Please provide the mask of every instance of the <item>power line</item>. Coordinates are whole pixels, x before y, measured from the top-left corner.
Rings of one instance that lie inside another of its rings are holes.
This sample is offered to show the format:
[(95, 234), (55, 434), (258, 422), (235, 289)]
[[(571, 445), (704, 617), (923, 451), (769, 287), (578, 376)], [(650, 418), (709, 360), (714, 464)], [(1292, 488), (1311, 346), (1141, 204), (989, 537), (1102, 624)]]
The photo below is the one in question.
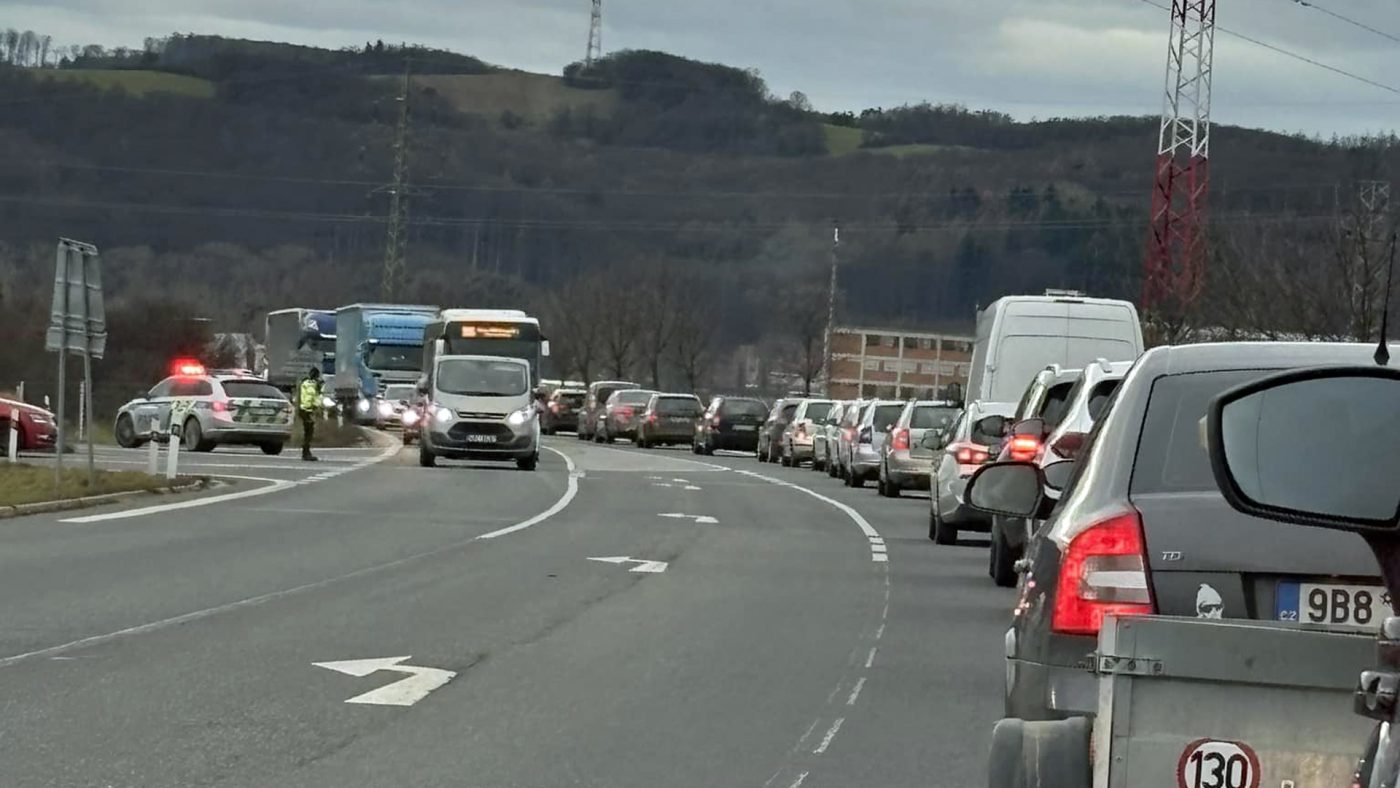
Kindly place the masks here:
[[(1389, 92), (1400, 95), (1400, 88), (1376, 81), (1360, 75), (1322, 62), (1218, 25), (1214, 28), (1219, 31), (1288, 57)], [(1138, 0), (1141, 2), (1169, 12), (1170, 8), (1153, 0)]]
[(1324, 13), (1346, 23), (1396, 42), (1400, 44), (1400, 37), (1338, 13), (1306, 0), (1291, 0), (1298, 5)]

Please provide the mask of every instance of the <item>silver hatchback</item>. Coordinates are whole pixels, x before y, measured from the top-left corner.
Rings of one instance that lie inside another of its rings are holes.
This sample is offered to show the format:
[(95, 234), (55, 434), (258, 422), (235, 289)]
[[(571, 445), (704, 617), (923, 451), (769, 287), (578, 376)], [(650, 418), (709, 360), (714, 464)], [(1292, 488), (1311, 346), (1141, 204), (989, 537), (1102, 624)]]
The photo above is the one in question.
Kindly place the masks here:
[(938, 400), (912, 401), (905, 407), (899, 418), (888, 432), (882, 451), (882, 459), (877, 478), (877, 490), (883, 497), (898, 497), (904, 489), (928, 490), (936, 453), (932, 448), (924, 445), (923, 437), (928, 433), (946, 431), (961, 410), (955, 402)]

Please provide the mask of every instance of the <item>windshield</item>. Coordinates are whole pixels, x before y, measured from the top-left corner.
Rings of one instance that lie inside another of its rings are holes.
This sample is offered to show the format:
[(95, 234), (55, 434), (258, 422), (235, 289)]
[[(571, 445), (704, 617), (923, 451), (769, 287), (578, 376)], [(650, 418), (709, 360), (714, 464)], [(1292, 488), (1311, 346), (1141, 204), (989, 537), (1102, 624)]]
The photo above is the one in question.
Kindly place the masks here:
[(528, 368), (518, 363), (469, 359), (448, 359), (439, 362), (435, 384), (436, 388), (443, 393), (470, 396), (517, 396), (525, 393), (529, 387)]
[(617, 394), (614, 401), (618, 404), (630, 405), (645, 404), (650, 400), (654, 393), (649, 391), (641, 390), (628, 390)]
[(226, 380), (221, 382), (222, 389), (229, 398), (254, 398), (285, 399), (282, 393), (274, 387), (264, 382), (260, 381)]
[(406, 372), (416, 372), (422, 368), (423, 358), (422, 346), (416, 345), (395, 345), (373, 344), (367, 350), (365, 356), (365, 364), (371, 369), (376, 370)]
[(554, 395), (555, 401), (571, 406), (576, 407), (583, 405), (585, 397), (585, 393), (579, 392), (577, 393), (558, 393)]
[(805, 417), (810, 420), (815, 421), (820, 421), (824, 419), (833, 407), (834, 403), (810, 403), (807, 407)]
[(916, 429), (945, 428), (955, 419), (960, 410), (954, 407), (933, 406), (916, 406), (911, 417), (910, 427)]

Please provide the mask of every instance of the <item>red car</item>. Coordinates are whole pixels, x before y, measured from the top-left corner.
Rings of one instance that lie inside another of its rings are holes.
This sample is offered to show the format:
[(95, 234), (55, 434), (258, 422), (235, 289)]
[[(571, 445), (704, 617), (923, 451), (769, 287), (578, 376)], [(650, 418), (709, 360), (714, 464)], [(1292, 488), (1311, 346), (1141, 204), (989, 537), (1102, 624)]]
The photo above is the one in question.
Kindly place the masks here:
[(53, 413), (40, 407), (10, 399), (0, 397), (0, 451), (7, 451), (8, 447), (11, 412), (17, 410), (19, 415), (18, 443), (20, 451), (52, 450), (56, 442), (57, 430)]

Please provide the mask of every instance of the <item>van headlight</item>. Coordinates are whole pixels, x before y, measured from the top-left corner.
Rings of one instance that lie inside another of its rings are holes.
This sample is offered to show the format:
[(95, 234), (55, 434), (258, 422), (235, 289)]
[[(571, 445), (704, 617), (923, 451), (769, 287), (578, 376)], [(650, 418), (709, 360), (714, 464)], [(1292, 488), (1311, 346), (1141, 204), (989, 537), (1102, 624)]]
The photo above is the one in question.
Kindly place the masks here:
[(368, 400), (362, 398), (357, 401), (356, 406), (358, 412), (362, 413), (368, 413), (370, 409), (370, 404)]
[(435, 408), (434, 413), (435, 420), (440, 423), (446, 423), (451, 421), (454, 417), (453, 411), (449, 408), (439, 406)]
[(521, 426), (527, 423), (534, 415), (534, 410), (532, 406), (527, 406), (508, 415), (506, 420), (509, 425), (514, 426)]
[(402, 414), (402, 423), (407, 426), (410, 426), (418, 422), (419, 416), (417, 410), (409, 409)]

